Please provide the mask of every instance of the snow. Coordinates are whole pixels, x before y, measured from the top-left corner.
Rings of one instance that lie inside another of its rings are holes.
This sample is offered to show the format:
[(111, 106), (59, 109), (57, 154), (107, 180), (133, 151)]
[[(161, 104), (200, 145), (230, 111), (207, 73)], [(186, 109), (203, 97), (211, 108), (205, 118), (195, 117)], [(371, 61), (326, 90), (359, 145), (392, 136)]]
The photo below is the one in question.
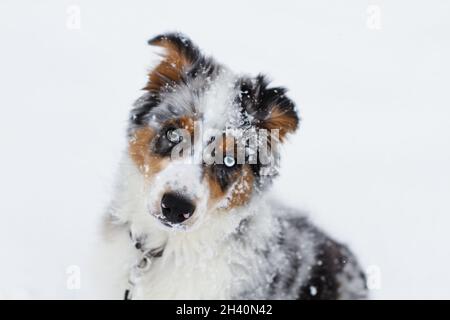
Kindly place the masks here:
[[(2, 50), (0, 81), (0, 144), (2, 153), (0, 189), (2, 193), (0, 235), (0, 297), (77, 298), (92, 297), (89, 274), (92, 250), (96, 245), (97, 229), (113, 188), (114, 176), (126, 139), (126, 123), (131, 105), (140, 95), (146, 80), (146, 71), (157, 56), (145, 42), (160, 32), (179, 30), (190, 36), (200, 47), (236, 72), (268, 73), (275, 83), (290, 88), (288, 95), (298, 103), (302, 118), (300, 131), (283, 151), (280, 175), (272, 192), (287, 203), (308, 210), (312, 219), (338, 239), (350, 245), (367, 269), (374, 298), (450, 298), (450, 253), (448, 249), (450, 217), (450, 99), (448, 93), (450, 72), (449, 2), (413, 3), (405, 0), (392, 3), (376, 1), (366, 2), (340, 4), (334, 1), (292, 2), (259, 1), (255, 15), (255, 3), (232, 1), (215, 4), (213, 9), (200, 0), (195, 4), (182, 1), (152, 3), (141, 1), (128, 5), (103, 1), (54, 1), (38, 2), (29, 0), (24, 2), (2, 1), (0, 7)], [(367, 15), (378, 7), (381, 15), (380, 24), (372, 28)], [(80, 286), (67, 286), (78, 273), (71, 273), (77, 266), (80, 271)], [(79, 11), (81, 20), (71, 16)]]

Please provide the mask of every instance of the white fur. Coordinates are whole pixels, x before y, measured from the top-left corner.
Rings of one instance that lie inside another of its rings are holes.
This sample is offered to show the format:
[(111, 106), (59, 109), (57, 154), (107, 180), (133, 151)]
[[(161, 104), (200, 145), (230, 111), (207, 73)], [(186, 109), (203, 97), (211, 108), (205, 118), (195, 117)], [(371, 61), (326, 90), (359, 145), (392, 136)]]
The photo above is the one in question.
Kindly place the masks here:
[(237, 95), (237, 91), (235, 85), (236, 76), (231, 72), (224, 68), (217, 77), (202, 97), (198, 106), (199, 111), (204, 115), (204, 123), (207, 124), (207, 129), (218, 130), (222, 130), (226, 127), (234, 123), (226, 123), (236, 119), (236, 115), (238, 115), (237, 108), (234, 104), (234, 99)]

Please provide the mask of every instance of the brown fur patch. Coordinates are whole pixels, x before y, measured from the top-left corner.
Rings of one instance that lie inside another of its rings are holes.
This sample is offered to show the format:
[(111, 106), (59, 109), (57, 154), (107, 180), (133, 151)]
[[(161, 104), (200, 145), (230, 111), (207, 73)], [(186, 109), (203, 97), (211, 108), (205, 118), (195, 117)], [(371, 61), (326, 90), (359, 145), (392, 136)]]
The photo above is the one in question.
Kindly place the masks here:
[(215, 202), (219, 200), (224, 197), (225, 193), (220, 186), (216, 178), (210, 174), (207, 174), (206, 177), (207, 182), (209, 186), (210, 192), (210, 196), (211, 202)]
[(187, 130), (190, 134), (192, 138), (193, 137), (195, 128), (194, 129), (195, 123), (195, 119), (191, 117), (185, 116), (176, 119), (170, 120), (164, 123), (164, 127), (165, 126), (173, 125), (176, 128)]
[(144, 127), (137, 130), (133, 135), (129, 142), (128, 152), (135, 163), (146, 178), (150, 178), (152, 176), (163, 168), (164, 164), (167, 160), (151, 153), (150, 145), (152, 140), (156, 134), (152, 128), (148, 127)]
[(233, 176), (233, 181), (231, 185), (230, 190), (223, 190), (215, 177), (208, 174), (206, 178), (209, 186), (210, 192), (210, 204), (216, 203), (221, 200), (228, 195), (229, 199), (228, 209), (235, 208), (246, 204), (250, 199), (252, 195), (254, 178), (252, 171), (249, 166), (250, 165), (246, 165), (241, 169), (236, 171)]
[(297, 128), (298, 124), (298, 118), (295, 112), (291, 110), (286, 111), (281, 108), (275, 105), (271, 110), (269, 117), (262, 122), (262, 128), (269, 130), (270, 135), (270, 130), (279, 129), (279, 137), (281, 143), (285, 139), (286, 134), (294, 132)]
[(247, 164), (243, 169), (238, 180), (232, 187), (233, 187), (229, 201), (229, 208), (234, 208), (242, 206), (248, 203), (252, 195), (254, 178), (253, 174), (249, 166)]
[[(220, 137), (220, 141), (217, 141), (216, 151), (219, 155), (223, 157), (228, 154), (235, 155), (235, 139), (224, 134)], [(210, 187), (210, 197), (213, 202), (217, 201), (224, 197), (228, 191), (222, 189), (216, 177), (209, 170), (208, 179), (208, 183)], [(233, 174), (232, 180), (237, 179), (237, 175), (240, 173), (240, 169)]]
[(187, 57), (182, 54), (175, 44), (166, 39), (163, 38), (151, 43), (156, 46), (162, 47), (167, 51), (163, 55), (163, 59), (157, 67), (150, 72), (148, 76), (149, 80), (145, 88), (143, 88), (152, 92), (157, 92), (167, 85), (172, 85), (180, 81), (182, 73), (185, 67), (190, 63), (187, 58)]

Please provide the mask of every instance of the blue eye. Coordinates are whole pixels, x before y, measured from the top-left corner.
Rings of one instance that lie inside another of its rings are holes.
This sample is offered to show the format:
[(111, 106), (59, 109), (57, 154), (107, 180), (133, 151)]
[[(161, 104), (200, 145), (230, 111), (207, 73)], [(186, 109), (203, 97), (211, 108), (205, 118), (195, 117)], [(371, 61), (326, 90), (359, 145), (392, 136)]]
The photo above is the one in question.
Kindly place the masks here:
[(233, 167), (235, 165), (235, 161), (234, 157), (230, 156), (226, 156), (224, 159), (224, 162), (225, 166), (229, 167)]
[(177, 131), (176, 129), (171, 129), (167, 131), (166, 136), (169, 141), (173, 143), (178, 143), (180, 142), (182, 137), (181, 136)]

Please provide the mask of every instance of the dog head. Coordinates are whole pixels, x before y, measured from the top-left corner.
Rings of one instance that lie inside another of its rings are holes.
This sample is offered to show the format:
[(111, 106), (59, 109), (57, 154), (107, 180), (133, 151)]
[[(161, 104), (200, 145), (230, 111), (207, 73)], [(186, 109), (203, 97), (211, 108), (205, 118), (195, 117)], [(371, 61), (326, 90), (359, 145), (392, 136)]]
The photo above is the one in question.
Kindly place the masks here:
[(180, 34), (165, 34), (149, 40), (150, 45), (160, 47), (162, 51), (161, 60), (149, 73), (144, 96), (137, 101), (130, 117), (128, 154), (145, 182), (146, 187), (144, 198), (147, 216), (158, 219), (161, 224), (169, 228), (186, 230), (212, 216), (245, 206), (255, 194), (263, 190), (276, 174), (277, 160), (277, 147), (285, 140), (286, 136), (297, 129), (299, 120), (293, 102), (286, 96), (284, 88), (270, 87), (264, 76), (251, 77), (236, 75), (224, 66), (207, 57), (187, 38)]

